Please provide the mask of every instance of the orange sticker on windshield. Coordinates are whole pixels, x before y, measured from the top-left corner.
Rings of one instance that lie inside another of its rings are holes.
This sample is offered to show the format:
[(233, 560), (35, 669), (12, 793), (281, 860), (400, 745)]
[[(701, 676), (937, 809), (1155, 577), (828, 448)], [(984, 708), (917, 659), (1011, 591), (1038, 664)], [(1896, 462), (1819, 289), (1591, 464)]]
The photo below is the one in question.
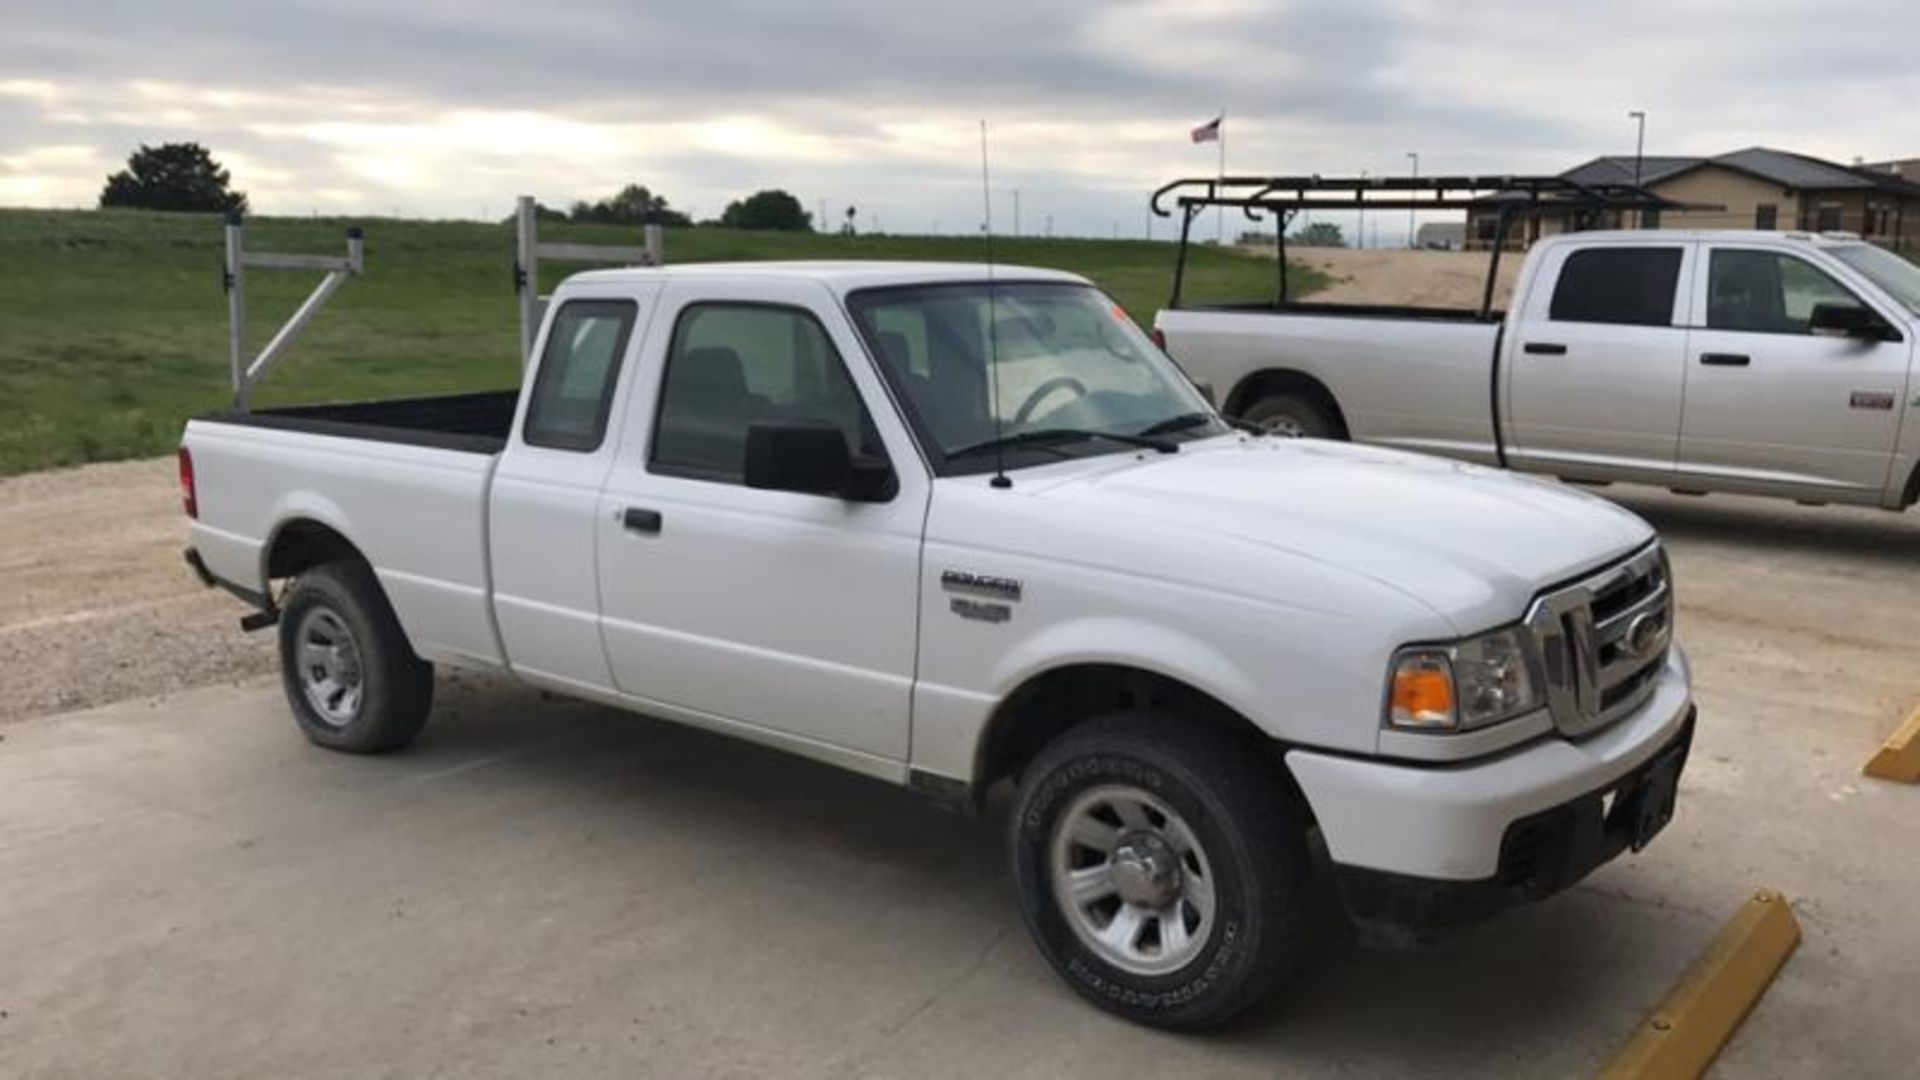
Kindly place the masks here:
[(1122, 306), (1116, 303), (1112, 306), (1111, 310), (1116, 319), (1125, 322), (1131, 322), (1131, 317)]

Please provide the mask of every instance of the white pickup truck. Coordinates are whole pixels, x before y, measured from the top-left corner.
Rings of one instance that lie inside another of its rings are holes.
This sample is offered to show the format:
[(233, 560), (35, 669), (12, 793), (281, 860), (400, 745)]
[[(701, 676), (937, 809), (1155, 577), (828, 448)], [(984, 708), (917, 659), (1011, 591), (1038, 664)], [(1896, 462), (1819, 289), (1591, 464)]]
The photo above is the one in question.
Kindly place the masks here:
[(1161, 341), (1188, 374), (1219, 392), (1224, 412), (1287, 434), (1347, 438), (1581, 481), (1653, 484), (1689, 493), (1717, 491), (1904, 509), (1920, 498), (1920, 418), (1920, 387), (1914, 369), (1920, 329), (1920, 266), (1858, 240), (1795, 233), (1652, 231), (1571, 233), (1534, 244), (1507, 313), (1352, 307), (1330, 304), (1183, 308), (1161, 311), (1155, 324)]
[(1524, 478), (1389, 450), (1273, 438), (1228, 426), (1112, 301), (1079, 277), (1043, 270), (932, 264), (791, 263), (600, 271), (571, 277), (554, 296), (521, 392), (215, 414), (189, 423), (179, 455), (195, 571), (258, 607), (248, 625), (278, 624), (285, 694), (301, 731), (320, 746), (363, 753), (404, 747), (428, 717), (435, 664), (455, 665), (773, 745), (975, 809), (998, 781), (1017, 783), (1009, 843), (1021, 910), (1040, 948), (1070, 984), (1103, 1007), (1147, 1023), (1190, 1028), (1226, 1019), (1301, 966), (1329, 859), (1344, 909), (1365, 928), (1411, 933), (1469, 920), (1561, 890), (1666, 824), (1694, 727), (1687, 665), (1672, 637), (1672, 587), (1663, 551), (1643, 521), (1594, 497)]

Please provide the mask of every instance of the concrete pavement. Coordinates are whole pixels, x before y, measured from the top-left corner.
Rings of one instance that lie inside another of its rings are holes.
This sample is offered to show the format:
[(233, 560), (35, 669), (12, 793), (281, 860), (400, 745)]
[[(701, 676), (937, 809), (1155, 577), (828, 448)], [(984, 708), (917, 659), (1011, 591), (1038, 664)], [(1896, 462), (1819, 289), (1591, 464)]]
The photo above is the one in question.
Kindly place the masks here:
[(955, 818), (880, 784), (722, 738), (469, 677), (443, 678), (437, 717), (412, 751), (374, 760), (322, 753), (297, 737), (273, 683), (198, 690), (0, 728), (0, 1077), (478, 1076), (834, 1077), (1551, 1076), (1586, 1074), (1612, 1052), (1754, 885), (1773, 885), (1796, 899), (1807, 939), (1715, 1070), (1723, 1077), (1911, 1076), (1920, 1038), (1910, 1021), (1920, 972), (1920, 791), (1859, 778), (1859, 765), (1920, 694), (1920, 519), (1638, 494), (1626, 499), (1670, 534), (1682, 596), (1681, 635), (1695, 659), (1703, 718), (1677, 819), (1650, 850), (1609, 866), (1580, 888), (1437, 948), (1391, 954), (1331, 942), (1303, 984), (1227, 1033), (1181, 1038), (1129, 1026), (1080, 1003), (1034, 953), (1014, 912), (1000, 847), (1003, 821)]

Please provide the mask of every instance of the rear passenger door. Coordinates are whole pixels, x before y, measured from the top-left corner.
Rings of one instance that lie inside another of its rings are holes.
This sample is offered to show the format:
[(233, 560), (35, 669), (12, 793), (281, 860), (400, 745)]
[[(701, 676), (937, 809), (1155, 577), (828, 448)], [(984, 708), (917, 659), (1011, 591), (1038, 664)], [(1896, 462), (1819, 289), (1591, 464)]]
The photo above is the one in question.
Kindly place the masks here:
[[(620, 692), (693, 714), (692, 719), (780, 734), (788, 748), (819, 753), (855, 769), (905, 761), (916, 642), (920, 543), (931, 479), (835, 298), (817, 282), (769, 277), (761, 280), (690, 279), (670, 285), (647, 350), (643, 388), (629, 402), (630, 432), (600, 503), (600, 583), (605, 647)], [(819, 421), (838, 427), (852, 452), (890, 461), (899, 489), (885, 502), (853, 502), (835, 496), (747, 488), (743, 481), (746, 433), (754, 421)]]
[(612, 682), (599, 636), (599, 599), (595, 568), (596, 524), (599, 494), (619, 447), (623, 413), (616, 407), (633, 354), (643, 334), (659, 287), (639, 284), (614, 297), (565, 296), (553, 304), (538, 347), (538, 366), (522, 399), (514, 431), (496, 467), (489, 491), (488, 538), (495, 619), (510, 665), (523, 679), (562, 690), (610, 691)]
[(1601, 479), (1639, 478), (1661, 483), (1671, 475), (1678, 449), (1686, 349), (1685, 310), (1693, 257), (1692, 243), (1596, 243), (1547, 248), (1521, 310), (1516, 312), (1504, 344), (1505, 390), (1502, 402), (1510, 460), (1516, 466), (1568, 476)]
[(1809, 324), (1814, 305), (1871, 306), (1832, 274), (1799, 255), (1767, 247), (1714, 244), (1698, 296), (1704, 324), (1692, 332), (1686, 378), (1686, 403), (1680, 455), (1681, 472), (1710, 479), (1718, 486), (1787, 494), (1806, 489), (1840, 489), (1859, 499), (1880, 494), (1886, 484), (1906, 395), (1909, 343), (1815, 334)]

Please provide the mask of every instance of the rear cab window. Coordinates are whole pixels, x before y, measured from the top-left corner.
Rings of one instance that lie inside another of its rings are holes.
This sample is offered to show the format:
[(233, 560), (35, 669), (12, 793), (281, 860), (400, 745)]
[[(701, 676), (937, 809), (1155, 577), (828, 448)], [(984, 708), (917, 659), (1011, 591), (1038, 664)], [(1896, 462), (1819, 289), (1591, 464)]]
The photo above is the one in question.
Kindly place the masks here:
[(1677, 246), (1648, 247), (1604, 246), (1574, 250), (1564, 259), (1555, 285), (1548, 316), (1551, 321), (1658, 327), (1673, 327), (1684, 249)]
[(522, 436), (527, 445), (585, 453), (598, 449), (604, 440), (621, 363), (633, 329), (638, 306), (631, 300), (567, 300), (552, 316), (529, 401)]

